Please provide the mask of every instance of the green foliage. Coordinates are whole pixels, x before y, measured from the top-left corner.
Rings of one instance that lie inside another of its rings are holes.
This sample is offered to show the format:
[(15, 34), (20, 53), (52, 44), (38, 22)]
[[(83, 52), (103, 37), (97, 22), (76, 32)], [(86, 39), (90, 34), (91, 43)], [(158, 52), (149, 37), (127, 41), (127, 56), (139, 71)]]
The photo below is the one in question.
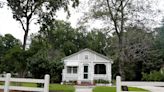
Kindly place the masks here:
[[(162, 64), (161, 55), (158, 50), (158, 49), (154, 48), (156, 47), (154, 35), (152, 32), (149, 32), (149, 33), (144, 30), (140, 28), (134, 27), (129, 27), (128, 29), (127, 27), (127, 32), (124, 32), (124, 38), (123, 40), (124, 46), (122, 50), (122, 54), (124, 59), (124, 67), (122, 67), (124, 71), (125, 79), (126, 80), (141, 80), (142, 76), (142, 72), (146, 72), (145, 73), (149, 72), (153, 70), (159, 70)], [(119, 63), (117, 58), (119, 57), (117, 55), (118, 51), (117, 46), (118, 39), (114, 36), (111, 40), (111, 45), (109, 48), (109, 53), (113, 58), (114, 62), (115, 61), (112, 67), (113, 67), (113, 73), (114, 79), (118, 73), (117, 72), (118, 67)]]
[[(158, 51), (161, 56), (161, 59), (164, 60), (164, 20), (163, 18), (162, 25), (163, 26), (156, 28), (157, 35), (155, 36), (156, 38), (155, 43), (156, 47), (155, 47)], [(164, 64), (164, 63), (163, 62), (163, 64)]]
[(13, 14), (13, 18), (21, 24), (22, 28), (25, 33), (24, 34), (23, 44), (22, 47), (23, 45), (23, 50), (27, 49), (26, 48), (26, 42), (30, 27), (31, 20), (32, 22), (34, 18), (35, 15), (35, 20), (37, 16), (37, 21), (36, 23), (44, 24), (44, 22), (51, 22), (52, 19), (53, 21), (55, 17), (54, 16), (56, 15), (56, 11), (62, 8), (69, 14), (67, 15), (71, 15), (69, 13), (69, 9), (68, 4), (69, 6), (71, 1), (72, 7), (76, 8), (74, 7), (78, 6), (79, 2), (78, 0), (73, 0), (69, 1), (65, 0), (13, 0), (15, 1), (11, 0), (7, 0), (8, 5), (11, 9)]
[(149, 81), (164, 81), (164, 74), (163, 73), (164, 71), (160, 70), (162, 71), (152, 71), (148, 74), (149, 73), (143, 73), (143, 77), (142, 80)]
[(19, 40), (15, 38), (11, 35), (10, 34), (6, 34), (3, 38), (3, 36), (0, 37), (0, 44), (1, 44), (0, 46), (2, 47), (2, 51), (0, 53), (0, 59), (1, 57), (0, 61), (1, 65), (0, 66), (1, 67), (0, 71), (2, 72), (6, 72), (15, 73), (15, 72), (23, 74), (22, 73), (25, 71), (26, 65), (25, 66), (26, 60), (25, 58), (26, 56), (24, 51), (22, 51), (21, 46), (21, 44)]
[(43, 54), (45, 54), (43, 50), (42, 52), (40, 52), (36, 54), (29, 59), (29, 67), (28, 65), (29, 69), (30, 73), (31, 72), (33, 77), (36, 78), (44, 78), (45, 73), (46, 74), (49, 74), (49, 61), (47, 60), (45, 55)]
[[(33, 76), (38, 77), (40, 77), (44, 75), (44, 73), (49, 73), (51, 76), (51, 82), (60, 82), (61, 78), (62, 68), (63, 70), (63, 64), (61, 61), (62, 58), (78, 51), (85, 48), (89, 48), (94, 50), (100, 53), (105, 54), (106, 50), (107, 46), (108, 48), (109, 43), (106, 42), (109, 37), (106, 37), (102, 32), (98, 31), (86, 32), (88, 33), (78, 31), (78, 30), (72, 28), (69, 23), (62, 21), (56, 21), (58, 20), (54, 21), (52, 25), (48, 25), (48, 24), (42, 26), (38, 35), (35, 35), (31, 36), (32, 40), (30, 47), (31, 48), (27, 51), (33, 55), (28, 59), (29, 61), (29, 69)], [(41, 66), (45, 63), (47, 63), (44, 65), (48, 65), (47, 67), (45, 66), (46, 67)], [(39, 68), (43, 68), (44, 69), (39, 69)], [(33, 66), (38, 66), (36, 67)], [(37, 74), (38, 71), (38, 76)]]

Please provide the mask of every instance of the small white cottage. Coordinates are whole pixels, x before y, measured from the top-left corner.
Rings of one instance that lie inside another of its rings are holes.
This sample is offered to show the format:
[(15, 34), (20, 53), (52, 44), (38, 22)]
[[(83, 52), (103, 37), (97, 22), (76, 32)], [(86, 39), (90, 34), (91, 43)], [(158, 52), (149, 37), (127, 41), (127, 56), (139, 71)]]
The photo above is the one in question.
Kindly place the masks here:
[(111, 72), (111, 68), (113, 61), (107, 57), (103, 55), (89, 49), (84, 49), (80, 51), (64, 58), (62, 60), (64, 63), (64, 68), (62, 72), (62, 79), (63, 83), (65, 80), (66, 82), (73, 81), (77, 81), (79, 85), (80, 84), (83, 82), (90, 82), (92, 84), (94, 80), (97, 80), (101, 79), (106, 80), (110, 82), (111, 82), (112, 73)]

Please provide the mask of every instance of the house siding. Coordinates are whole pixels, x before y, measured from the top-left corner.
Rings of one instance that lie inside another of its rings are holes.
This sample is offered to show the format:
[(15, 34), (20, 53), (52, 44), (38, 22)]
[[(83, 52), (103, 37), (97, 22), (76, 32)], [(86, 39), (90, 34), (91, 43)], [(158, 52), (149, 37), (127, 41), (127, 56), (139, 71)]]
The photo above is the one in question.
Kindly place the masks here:
[[(93, 82), (93, 80), (100, 79), (108, 80), (111, 81), (111, 63), (112, 65), (111, 61), (108, 60), (92, 52), (86, 50), (86, 51), (81, 52), (77, 54), (75, 54), (65, 59), (64, 58), (64, 62), (65, 66), (62, 73), (62, 81), (72, 81), (74, 80), (79, 82), (80, 83), (82, 81), (86, 81)], [(106, 66), (106, 74), (102, 75), (103, 74), (94, 74), (94, 65), (96, 64), (105, 64)], [(69, 65), (70, 62), (70, 64), (74, 62), (75, 62), (77, 63), (78, 61), (77, 67), (78, 65), (78, 73), (76, 74), (67, 74), (67, 70), (66, 65)], [(83, 77), (84, 75), (84, 65), (88, 65), (88, 79), (84, 79)], [(88, 59), (85, 59), (85, 56), (88, 55)]]

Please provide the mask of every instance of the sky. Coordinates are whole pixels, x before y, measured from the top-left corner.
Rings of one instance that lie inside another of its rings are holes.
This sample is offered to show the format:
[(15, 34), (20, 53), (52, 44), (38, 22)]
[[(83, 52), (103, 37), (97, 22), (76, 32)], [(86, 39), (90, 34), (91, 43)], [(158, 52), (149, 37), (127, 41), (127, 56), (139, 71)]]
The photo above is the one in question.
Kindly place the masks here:
[[(19, 40), (23, 41), (24, 30), (23, 32), (22, 27), (19, 22), (14, 19), (13, 19), (12, 15), (12, 11), (4, 4), (3, 8), (0, 8), (0, 35), (4, 35), (9, 33), (11, 34), (18, 39), (21, 39)], [(70, 9), (71, 13), (72, 16), (68, 19), (67, 18), (66, 19), (67, 15), (68, 14), (64, 13), (64, 10), (61, 10), (57, 12), (57, 19), (61, 20), (65, 20), (66, 21), (71, 22), (71, 26), (76, 27), (76, 25), (79, 19), (83, 14), (82, 10), (81, 12), (77, 11), (77, 9), (72, 8)], [(37, 33), (39, 29), (39, 25), (37, 25), (33, 23), (31, 25), (30, 23), (30, 27), (29, 36), (32, 33)], [(7, 1), (5, 0), (0, 0), (0, 1), (5, 2)], [(81, 2), (84, 3), (86, 2)]]
[[(23, 31), (21, 26), (18, 21), (14, 20), (12, 17), (12, 13), (10, 9), (9, 9), (5, 4), (3, 8), (0, 8), (0, 35), (3, 35), (8, 33), (12, 34), (15, 38), (20, 39), (22, 42), (23, 40), (24, 31)], [(86, 9), (75, 9), (71, 8), (71, 16), (68, 20), (66, 17), (66, 15), (63, 11), (63, 10), (58, 11), (57, 14), (58, 15), (57, 19), (61, 20), (65, 20), (71, 22), (71, 25), (74, 27), (76, 27), (76, 25), (81, 16), (85, 13), (82, 12), (85, 12), (87, 8), (86, 6)], [(32, 33), (37, 33), (39, 29), (39, 26), (32, 23), (30, 26), (29, 36)], [(164, 0), (155, 0), (158, 1), (158, 4), (153, 7), (158, 8), (160, 9), (164, 12)], [(157, 20), (160, 21), (161, 21), (162, 17), (164, 13), (161, 13), (162, 14), (158, 16)], [(78, 6), (85, 5), (83, 4), (87, 2), (87, 0), (81, 0), (81, 4)], [(6, 2), (6, 0), (0, 0), (1, 1)]]

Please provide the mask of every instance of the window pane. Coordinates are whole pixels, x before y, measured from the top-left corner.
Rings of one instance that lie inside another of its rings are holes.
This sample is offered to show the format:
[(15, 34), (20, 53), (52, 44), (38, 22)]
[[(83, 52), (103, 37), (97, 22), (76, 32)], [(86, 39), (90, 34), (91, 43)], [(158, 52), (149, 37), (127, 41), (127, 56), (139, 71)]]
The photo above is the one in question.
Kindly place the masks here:
[(67, 73), (71, 73), (71, 67), (67, 67)]
[(77, 73), (77, 67), (73, 67), (73, 73)]
[(84, 79), (88, 79), (88, 74), (84, 74)]
[(94, 67), (94, 73), (97, 74), (106, 74), (106, 66), (103, 64), (96, 64)]
[(85, 59), (88, 59), (88, 55), (85, 55)]
[(87, 73), (88, 73), (88, 66), (84, 66), (84, 72)]

